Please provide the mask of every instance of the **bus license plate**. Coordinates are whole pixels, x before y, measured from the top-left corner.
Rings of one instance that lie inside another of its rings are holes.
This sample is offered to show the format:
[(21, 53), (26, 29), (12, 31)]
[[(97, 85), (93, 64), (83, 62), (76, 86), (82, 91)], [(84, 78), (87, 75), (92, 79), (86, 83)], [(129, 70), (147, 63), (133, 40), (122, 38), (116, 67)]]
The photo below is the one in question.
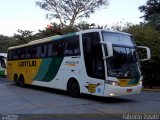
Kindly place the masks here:
[(127, 92), (132, 92), (132, 89), (127, 89)]

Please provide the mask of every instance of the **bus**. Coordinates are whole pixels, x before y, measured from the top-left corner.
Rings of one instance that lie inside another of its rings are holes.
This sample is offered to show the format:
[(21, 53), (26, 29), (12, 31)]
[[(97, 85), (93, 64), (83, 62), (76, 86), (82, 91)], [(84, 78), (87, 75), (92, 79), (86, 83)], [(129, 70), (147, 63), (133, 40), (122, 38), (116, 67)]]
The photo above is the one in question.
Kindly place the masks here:
[(0, 53), (0, 77), (5, 77), (7, 74), (6, 70), (7, 72), (6, 68), (6, 64), (7, 54), (5, 53)]
[[(29, 42), (29, 43), (22, 45), (10, 47), (8, 50), (7, 75), (8, 79), (14, 81), (16, 85), (20, 85), (22, 87), (27, 84), (32, 85), (45, 87), (57, 89), (67, 91), (73, 96), (79, 96), (81, 93), (104, 97), (125, 95), (134, 94), (140, 93), (142, 86), (142, 81), (143, 77), (140, 68), (140, 61), (148, 60), (151, 56), (149, 48), (144, 46), (136, 46), (134, 39), (131, 34), (120, 32), (110, 31), (103, 29), (91, 29), (63, 35), (58, 35), (50, 37)], [(138, 48), (146, 52), (144, 60), (139, 58), (137, 50)]]

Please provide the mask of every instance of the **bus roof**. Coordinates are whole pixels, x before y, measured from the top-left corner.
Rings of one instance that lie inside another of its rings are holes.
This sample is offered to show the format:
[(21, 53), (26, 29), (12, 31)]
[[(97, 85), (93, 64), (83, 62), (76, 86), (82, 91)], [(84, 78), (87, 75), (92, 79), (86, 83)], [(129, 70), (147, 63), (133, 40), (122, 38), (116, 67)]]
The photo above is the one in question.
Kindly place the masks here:
[(64, 35), (57, 35), (53, 36), (40, 39), (29, 42), (26, 44), (21, 45), (17, 46), (10, 47), (7, 49), (10, 49), (8, 50), (17, 48), (26, 47), (32, 45), (36, 45), (36, 44), (48, 42), (54, 40), (58, 40), (69, 37), (85, 33), (94, 32), (101, 32), (102, 31), (107, 32), (118, 33), (128, 35), (130, 36), (130, 34), (124, 32), (114, 31), (103, 29), (87, 29), (89, 30), (85, 30), (77, 32)]
[(89, 30), (85, 30), (77, 32), (78, 33), (80, 34), (92, 32), (99, 32), (103, 31), (106, 32), (117, 33), (131, 36), (131, 34), (123, 32), (110, 30), (104, 29), (87, 29)]
[(0, 53), (0, 57), (5, 57), (6, 58), (7, 57), (7, 53)]

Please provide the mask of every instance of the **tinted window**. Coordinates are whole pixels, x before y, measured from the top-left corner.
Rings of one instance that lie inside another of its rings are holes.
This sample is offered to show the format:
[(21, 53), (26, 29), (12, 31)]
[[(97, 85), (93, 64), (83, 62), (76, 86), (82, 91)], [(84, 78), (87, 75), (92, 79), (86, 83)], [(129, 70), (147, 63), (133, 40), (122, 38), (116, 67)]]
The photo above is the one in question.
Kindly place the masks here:
[(76, 37), (73, 37), (66, 39), (65, 50), (65, 55), (68, 56), (73, 56), (80, 55), (80, 51), (79, 40), (79, 36), (74, 36)]
[(8, 59), (11, 60), (26, 59), (43, 58), (49, 57), (64, 56), (73, 56), (80, 55), (79, 37), (80, 36), (73, 36), (75, 37), (64, 38), (64, 39), (52, 41), (44, 44), (39, 44), (27, 47), (20, 48), (13, 50), (12, 51), (14, 52), (8, 51), (9, 54)]
[(16, 60), (18, 59), (18, 50), (13, 50), (13, 59)]
[(80, 55), (80, 51), (79, 40), (79, 36), (73, 36), (75, 37), (65, 38), (61, 40), (58, 40), (48, 44), (48, 55), (49, 57), (62, 56), (73, 56)]
[(12, 60), (12, 50), (9, 50), (7, 55), (7, 59), (10, 60)]
[(26, 59), (31, 59), (36, 57), (37, 50), (35, 46), (30, 47), (26, 48)]
[(100, 37), (98, 32), (94, 32), (92, 33), (87, 33), (82, 35), (83, 47), (84, 57), (86, 69), (88, 76), (95, 78), (103, 79), (105, 78), (104, 67), (104, 63), (103, 59), (102, 50), (100, 42)]
[(25, 59), (26, 57), (26, 48), (22, 48), (18, 50), (20, 50), (19, 60), (20, 59)]

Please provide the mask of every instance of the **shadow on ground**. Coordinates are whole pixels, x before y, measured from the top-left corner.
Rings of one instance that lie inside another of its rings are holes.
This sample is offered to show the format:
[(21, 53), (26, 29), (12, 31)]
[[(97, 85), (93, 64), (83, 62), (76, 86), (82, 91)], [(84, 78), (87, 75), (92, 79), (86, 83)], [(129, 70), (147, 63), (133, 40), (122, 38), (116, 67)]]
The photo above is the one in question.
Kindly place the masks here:
[[(84, 99), (93, 101), (103, 103), (114, 103), (112, 104), (121, 103), (135, 102), (137, 102), (131, 99), (128, 99), (120, 97), (102, 97), (90, 95), (85, 94), (81, 94), (77, 99)], [(67, 91), (59, 90), (56, 89), (43, 87), (30, 85), (26, 85), (25, 87), (26, 89), (30, 89), (37, 90), (50, 93), (57, 94), (65, 96), (71, 97)], [(11, 84), (12, 86), (16, 86), (15, 84)], [(18, 85), (17, 87), (19, 87)]]

